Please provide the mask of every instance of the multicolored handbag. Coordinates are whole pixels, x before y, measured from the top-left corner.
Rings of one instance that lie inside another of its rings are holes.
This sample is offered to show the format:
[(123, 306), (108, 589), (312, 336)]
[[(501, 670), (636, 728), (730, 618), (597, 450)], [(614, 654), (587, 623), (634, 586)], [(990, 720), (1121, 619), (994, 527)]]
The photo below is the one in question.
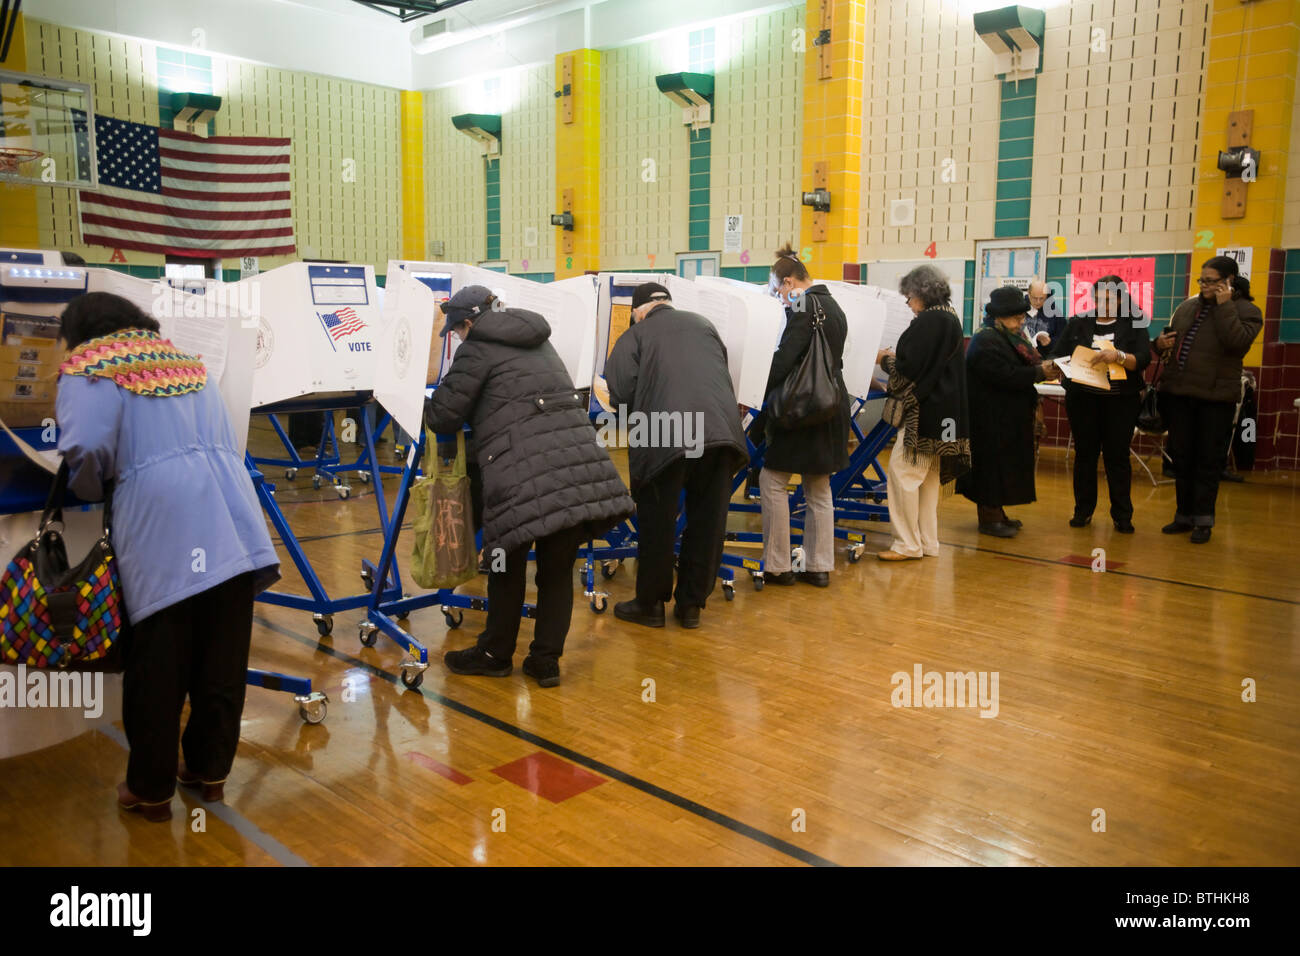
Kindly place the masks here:
[(36, 537), (19, 551), (0, 575), (0, 663), (46, 668), (106, 669), (111, 665), (110, 654), (118, 645), (125, 617), (116, 560), (110, 542), (112, 484), (106, 488), (102, 534), (78, 566), (69, 569), (64, 539), (55, 525), (63, 526), (62, 505), (68, 482), (68, 465), (62, 464), (48, 497)]

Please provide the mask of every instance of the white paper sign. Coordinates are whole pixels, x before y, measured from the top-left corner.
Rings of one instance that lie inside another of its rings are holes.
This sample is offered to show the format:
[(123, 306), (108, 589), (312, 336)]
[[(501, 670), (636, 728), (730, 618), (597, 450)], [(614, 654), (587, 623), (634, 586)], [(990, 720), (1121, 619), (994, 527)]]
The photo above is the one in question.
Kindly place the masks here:
[(258, 257), (252, 256), (240, 257), (240, 276), (241, 280), (254, 276), (260, 273), (259, 261)]
[(1224, 247), (1216, 249), (1216, 255), (1229, 257), (1236, 260), (1239, 274), (1248, 279), (1251, 277), (1251, 272), (1253, 256), (1253, 249), (1249, 247)]
[(724, 218), (723, 247), (723, 253), (737, 253), (742, 251), (743, 227), (743, 215), (729, 215)]

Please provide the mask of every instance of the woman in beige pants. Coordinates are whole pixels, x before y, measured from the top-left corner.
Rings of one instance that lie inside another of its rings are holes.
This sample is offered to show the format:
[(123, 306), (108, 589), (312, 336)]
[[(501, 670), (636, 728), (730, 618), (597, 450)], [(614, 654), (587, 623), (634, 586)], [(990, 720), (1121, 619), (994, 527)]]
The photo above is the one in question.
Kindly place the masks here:
[(941, 488), (970, 468), (970, 457), (963, 329), (950, 300), (951, 293), (947, 278), (934, 266), (922, 265), (902, 277), (899, 290), (916, 316), (897, 342), (896, 351), (882, 350), (877, 359), (889, 378), (885, 418), (899, 429), (887, 470), (888, 507), (895, 537), (889, 550), (877, 554), (882, 561), (904, 561), (938, 554), (937, 511)]

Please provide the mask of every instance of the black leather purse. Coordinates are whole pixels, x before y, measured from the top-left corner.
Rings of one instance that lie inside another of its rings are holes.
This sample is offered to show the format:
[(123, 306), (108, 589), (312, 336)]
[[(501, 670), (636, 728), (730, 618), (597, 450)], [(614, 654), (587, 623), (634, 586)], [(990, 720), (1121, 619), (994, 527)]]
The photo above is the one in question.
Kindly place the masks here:
[(790, 430), (823, 423), (833, 418), (843, 399), (835, 371), (831, 350), (824, 331), (825, 313), (815, 299), (810, 297), (813, 306), (812, 335), (809, 346), (800, 362), (783, 383), (769, 397), (765, 410), (768, 422), (783, 430)]
[(1142, 433), (1161, 434), (1167, 430), (1160, 407), (1160, 400), (1158, 385), (1164, 366), (1163, 360), (1159, 360), (1156, 371), (1153, 376), (1151, 381), (1143, 386), (1141, 393), (1137, 427)]

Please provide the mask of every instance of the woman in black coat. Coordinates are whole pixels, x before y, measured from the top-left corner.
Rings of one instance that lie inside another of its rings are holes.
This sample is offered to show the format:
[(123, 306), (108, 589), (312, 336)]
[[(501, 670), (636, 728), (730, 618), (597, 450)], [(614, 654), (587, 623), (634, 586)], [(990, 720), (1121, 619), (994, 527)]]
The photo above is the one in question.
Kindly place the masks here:
[[(834, 517), (829, 475), (848, 466), (847, 444), (850, 421), (849, 397), (842, 376), (842, 359), (847, 333), (847, 319), (824, 284), (815, 284), (789, 244), (777, 252), (771, 275), (771, 289), (786, 306), (787, 321), (782, 338), (773, 359), (765, 392), (770, 397), (799, 366), (813, 341), (813, 323), (819, 319), (832, 356), (841, 398), (833, 416), (826, 422), (787, 430), (766, 420), (766, 448), (760, 484), (766, 582), (788, 586), (799, 580), (821, 587), (829, 586), (829, 573), (834, 570)], [(792, 571), (787, 486), (793, 473), (800, 474), (806, 506), (804, 533), (805, 568)]]
[(1034, 422), (1038, 399), (1034, 384), (1056, 377), (1054, 362), (1045, 362), (1021, 332), (1031, 304), (1020, 289), (1008, 286), (994, 291), (985, 307), (985, 327), (972, 337), (966, 354), (968, 403), (970, 414), (971, 470), (957, 479), (956, 490), (977, 504), (980, 533), (1009, 538), (1017, 534), (1022, 523), (1007, 516), (1004, 507), (1035, 501)]
[(1151, 343), (1146, 327), (1150, 324), (1132, 302), (1122, 279), (1113, 275), (1099, 278), (1093, 286), (1094, 309), (1070, 319), (1053, 348), (1054, 356), (1071, 356), (1077, 346), (1095, 350), (1091, 364), (1116, 363), (1124, 367), (1126, 378), (1109, 380), (1110, 389), (1102, 390), (1065, 378), (1066, 408), (1074, 444), (1073, 480), (1075, 503), (1070, 526), (1078, 528), (1089, 524), (1098, 499), (1097, 466), (1099, 457), (1103, 457), (1110, 498), (1110, 512), (1116, 531), (1133, 534), (1131, 490), (1131, 444), (1138, 417), (1143, 374), (1151, 359)]
[(452, 365), (424, 410), (426, 426), (435, 433), (455, 432), (468, 422), (483, 480), (483, 549), (491, 568), (503, 554), (506, 568), (489, 573), (487, 623), (475, 646), (445, 654), (444, 661), (453, 673), (508, 677), (511, 671), (525, 594), (527, 557), (531, 548), (536, 551), (538, 592), (535, 634), (522, 670), (545, 687), (559, 684), (558, 663), (570, 623), (573, 599), (573, 567), (579, 546), (634, 513), (633, 503), (608, 454), (600, 445), (586, 413), (587, 406), (548, 339), (551, 328), (540, 314), (518, 309), (502, 309), (485, 286), (468, 286), (440, 306), (447, 319), (442, 334), (454, 330), (463, 340)]

